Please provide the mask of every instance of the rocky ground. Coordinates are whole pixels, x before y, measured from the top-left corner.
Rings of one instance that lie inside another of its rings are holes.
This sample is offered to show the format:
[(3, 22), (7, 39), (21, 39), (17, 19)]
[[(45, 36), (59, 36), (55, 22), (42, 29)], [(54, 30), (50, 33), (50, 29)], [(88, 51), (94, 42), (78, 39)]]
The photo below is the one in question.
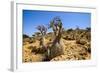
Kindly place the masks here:
[[(63, 61), (68, 60), (66, 61), (75, 60), (87, 60), (91, 59), (91, 44), (90, 40), (91, 36), (90, 35), (90, 31), (85, 31), (85, 33), (83, 34), (84, 31), (83, 31), (80, 33), (84, 35), (83, 36), (79, 39), (80, 38), (76, 39), (75, 40), (75, 36), (72, 35), (76, 35), (75, 34), (71, 29), (70, 33), (68, 32), (69, 33), (64, 33), (63, 38), (62, 36), (62, 40), (64, 44), (63, 43), (64, 49), (64, 54), (60, 55), (55, 57), (50, 60), (47, 60), (46, 57), (46, 53), (44, 49), (42, 48), (41, 50), (40, 46), (39, 42), (40, 44), (40, 42), (38, 38), (35, 38), (34, 40), (31, 38), (32, 39), (28, 38), (24, 38), (23, 45), (23, 52), (22, 59), (23, 57), (23, 62), (35, 62), (50, 61)], [(52, 42), (52, 37), (48, 36), (50, 35), (48, 34), (45, 41), (46, 42), (45, 45), (49, 45), (48, 44), (50, 45)], [(67, 37), (70, 36), (70, 38)]]

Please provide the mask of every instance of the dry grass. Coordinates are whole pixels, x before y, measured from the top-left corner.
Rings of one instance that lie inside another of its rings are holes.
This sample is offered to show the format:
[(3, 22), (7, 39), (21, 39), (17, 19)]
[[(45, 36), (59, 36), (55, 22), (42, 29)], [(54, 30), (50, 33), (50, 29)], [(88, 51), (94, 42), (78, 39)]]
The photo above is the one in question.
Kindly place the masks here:
[[(79, 36), (83, 33), (85, 32), (86, 33), (79, 38), (75, 39), (76, 35), (74, 34), (76, 34), (72, 29), (71, 31), (63, 33), (62, 40), (64, 43), (63, 45), (64, 49), (64, 54), (62, 54), (53, 58), (54, 59), (50, 59), (50, 61), (56, 61), (71, 60), (87, 60), (91, 58), (91, 42), (90, 44), (91, 40), (90, 31), (86, 32), (88, 31), (82, 31), (78, 34)], [(39, 40), (37, 38), (33, 39), (32, 39), (27, 38), (23, 40), (23, 52), (22, 59), (23, 57), (23, 62), (38, 62), (45, 61), (47, 58), (46, 54), (47, 56), (47, 54), (46, 50), (40, 47)], [(46, 36), (45, 45), (47, 46), (51, 46), (52, 42), (52, 38), (53, 39), (51, 35), (52, 34), (48, 34), (48, 36)]]

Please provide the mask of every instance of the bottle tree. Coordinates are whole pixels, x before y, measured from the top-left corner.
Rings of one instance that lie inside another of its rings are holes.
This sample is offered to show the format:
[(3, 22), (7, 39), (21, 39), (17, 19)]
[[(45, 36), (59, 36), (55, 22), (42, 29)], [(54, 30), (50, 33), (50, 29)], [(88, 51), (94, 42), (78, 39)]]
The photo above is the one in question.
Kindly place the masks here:
[(63, 25), (61, 20), (60, 17), (56, 16), (58, 17), (54, 17), (52, 21), (50, 23), (49, 27), (52, 28), (54, 35), (53, 34), (53, 39), (52, 46), (50, 48), (50, 59), (51, 59), (57, 56), (64, 54), (64, 48), (62, 44), (63, 44), (62, 39), (61, 41), (62, 32), (63, 28), (62, 27)]

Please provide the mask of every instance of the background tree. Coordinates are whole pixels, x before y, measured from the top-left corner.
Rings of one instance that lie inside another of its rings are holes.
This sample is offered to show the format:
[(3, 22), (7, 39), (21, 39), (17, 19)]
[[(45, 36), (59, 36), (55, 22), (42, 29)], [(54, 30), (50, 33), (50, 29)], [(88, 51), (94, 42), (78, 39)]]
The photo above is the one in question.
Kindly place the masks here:
[(91, 28), (89, 27), (86, 28), (87, 31), (91, 31)]
[(47, 30), (47, 29), (44, 25), (40, 25), (36, 27), (38, 28), (37, 29), (39, 30), (40, 34), (40, 41), (39, 39), (40, 43), (40, 48), (43, 50), (41, 51), (45, 50), (44, 51), (46, 50), (45, 43), (45, 37)]
[(23, 34), (23, 38), (29, 38), (29, 36), (25, 34)]
[(39, 32), (35, 32), (34, 36), (35, 35), (36, 36), (40, 36), (41, 33)]

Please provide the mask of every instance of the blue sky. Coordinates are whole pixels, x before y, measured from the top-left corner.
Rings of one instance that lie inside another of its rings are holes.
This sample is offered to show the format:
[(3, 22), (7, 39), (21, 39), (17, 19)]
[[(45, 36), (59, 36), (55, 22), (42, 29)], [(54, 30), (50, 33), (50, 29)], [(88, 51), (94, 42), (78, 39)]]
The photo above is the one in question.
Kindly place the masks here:
[[(64, 28), (67, 29), (71, 28), (75, 29), (78, 25), (78, 27), (83, 29), (87, 27), (90, 27), (91, 23), (91, 13), (86, 13), (72, 12), (59, 12), (47, 11), (43, 11), (29, 10), (23, 10), (23, 33), (28, 35), (31, 36), (33, 36), (31, 35), (38, 31), (36, 28), (37, 26), (42, 24), (43, 25), (48, 26), (49, 22), (56, 16), (59, 16), (61, 18), (63, 25)], [(50, 29), (49, 29), (48, 32), (52, 30)]]

